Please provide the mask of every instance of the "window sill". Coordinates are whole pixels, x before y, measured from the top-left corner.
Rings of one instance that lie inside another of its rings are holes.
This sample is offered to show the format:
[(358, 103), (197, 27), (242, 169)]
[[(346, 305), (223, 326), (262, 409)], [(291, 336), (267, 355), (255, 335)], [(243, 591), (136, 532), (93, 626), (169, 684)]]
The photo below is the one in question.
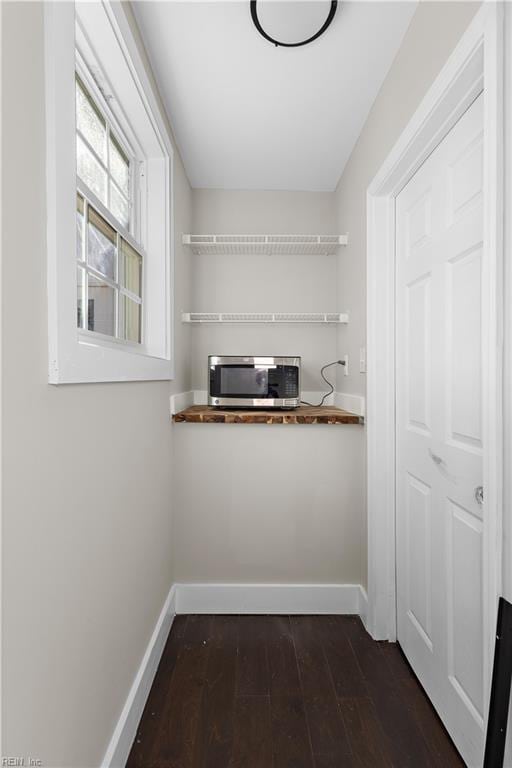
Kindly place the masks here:
[(50, 357), (49, 376), (49, 384), (60, 384), (164, 380), (172, 380), (174, 375), (172, 360), (149, 355), (141, 349), (135, 350), (128, 345), (96, 343), (93, 339), (86, 341), (81, 334), (78, 342), (75, 334), (75, 343), (68, 345), (68, 354), (57, 360)]

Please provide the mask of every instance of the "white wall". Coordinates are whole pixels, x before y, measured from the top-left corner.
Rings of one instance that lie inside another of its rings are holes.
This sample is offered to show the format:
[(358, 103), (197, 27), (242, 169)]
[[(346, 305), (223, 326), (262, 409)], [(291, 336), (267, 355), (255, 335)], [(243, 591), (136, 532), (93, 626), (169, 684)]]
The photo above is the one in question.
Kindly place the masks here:
[[(81, 768), (99, 765), (169, 589), (172, 576), (171, 544), (172, 438), (168, 415), (169, 382), (55, 386), (47, 385), (47, 348), (45, 147), (43, 51), (43, 3), (2, 3), (2, 50), (3, 320), (3, 660), (3, 754), (38, 758), (51, 767)], [(190, 228), (191, 192), (178, 157), (175, 170), (177, 233)], [(171, 388), (178, 391), (189, 388), (186, 328), (176, 327), (177, 377)], [(190, 288), (190, 263), (183, 253), (177, 235), (176, 274), (178, 304), (185, 302)]]

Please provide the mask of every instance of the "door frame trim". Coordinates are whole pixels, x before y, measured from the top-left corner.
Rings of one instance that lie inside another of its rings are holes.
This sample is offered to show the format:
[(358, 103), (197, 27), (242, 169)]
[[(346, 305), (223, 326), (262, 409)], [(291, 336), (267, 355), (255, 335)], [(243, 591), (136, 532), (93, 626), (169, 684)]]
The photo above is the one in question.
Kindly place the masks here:
[(502, 503), (503, 433), (502, 429), (503, 311), (503, 8), (501, 3), (485, 3), (476, 15), (367, 190), (367, 355), (368, 365), (367, 386), (368, 558), (368, 629), (375, 639), (396, 640), (395, 457), (395, 201), (397, 195), (479, 94), (484, 91), (484, 191), (483, 302), (482, 311), (484, 334), (482, 366), (483, 370), (484, 440), (487, 447), (484, 457), (484, 480), (485, 494), (483, 547), (484, 609), (486, 631), (484, 669), (486, 702), (488, 697), (497, 603), (502, 581)]

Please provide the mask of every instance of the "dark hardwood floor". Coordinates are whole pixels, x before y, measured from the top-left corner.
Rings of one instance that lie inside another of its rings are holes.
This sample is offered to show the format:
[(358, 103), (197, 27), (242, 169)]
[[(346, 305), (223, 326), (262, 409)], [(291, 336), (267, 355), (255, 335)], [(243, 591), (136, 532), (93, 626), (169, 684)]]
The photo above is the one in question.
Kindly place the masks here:
[(448, 768), (464, 765), (397, 645), (372, 641), (357, 616), (218, 616), (192, 615), (175, 618), (126, 768), (380, 768)]

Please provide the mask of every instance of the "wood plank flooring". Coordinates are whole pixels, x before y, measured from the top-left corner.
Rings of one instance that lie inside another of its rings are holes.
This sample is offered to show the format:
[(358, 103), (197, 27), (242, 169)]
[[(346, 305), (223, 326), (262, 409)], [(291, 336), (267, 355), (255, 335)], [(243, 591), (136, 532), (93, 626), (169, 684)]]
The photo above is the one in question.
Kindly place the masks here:
[(127, 764), (128, 768), (448, 768), (465, 766), (397, 645), (372, 641), (357, 616), (221, 616), (189, 615), (175, 618)]

